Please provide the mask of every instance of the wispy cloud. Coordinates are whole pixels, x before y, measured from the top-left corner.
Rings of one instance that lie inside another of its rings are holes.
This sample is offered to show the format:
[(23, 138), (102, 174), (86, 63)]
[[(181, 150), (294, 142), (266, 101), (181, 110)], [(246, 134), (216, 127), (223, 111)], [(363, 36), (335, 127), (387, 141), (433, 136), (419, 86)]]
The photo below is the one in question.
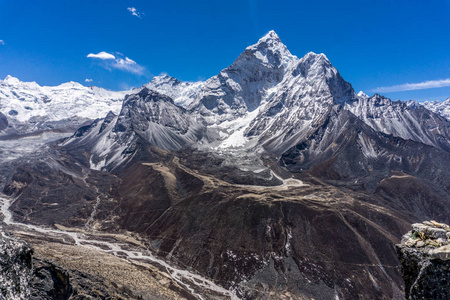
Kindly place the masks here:
[(89, 79), (87, 78), (86, 77), (85, 82), (90, 83), (88, 82), (93, 82), (93, 79)]
[(0, 45), (5, 45), (5, 44), (4, 40), (0, 40)]
[(145, 71), (145, 67), (140, 65), (133, 60), (129, 58), (118, 52), (114, 53), (116, 55), (103, 51), (96, 54), (91, 53), (86, 56), (89, 58), (98, 59), (102, 61), (101, 66), (106, 69), (111, 70), (112, 68), (117, 69), (139, 75), (143, 75)]
[(134, 7), (128, 7), (127, 10), (132, 13), (132, 15), (137, 17), (140, 18), (141, 18), (141, 13), (137, 11), (138, 10)]
[(429, 89), (433, 88), (446, 87), (450, 86), (450, 78), (447, 79), (435, 80), (421, 82), (419, 83), (409, 83), (398, 85), (383, 87), (378, 87), (372, 90), (372, 92), (379, 92), (383, 93), (394, 92), (407, 91), (414, 90)]
[(115, 62), (113, 65), (114, 68), (133, 73), (140, 75), (144, 73), (145, 68), (136, 63), (134, 60), (130, 59), (126, 56), (125, 59), (120, 58), (116, 58)]

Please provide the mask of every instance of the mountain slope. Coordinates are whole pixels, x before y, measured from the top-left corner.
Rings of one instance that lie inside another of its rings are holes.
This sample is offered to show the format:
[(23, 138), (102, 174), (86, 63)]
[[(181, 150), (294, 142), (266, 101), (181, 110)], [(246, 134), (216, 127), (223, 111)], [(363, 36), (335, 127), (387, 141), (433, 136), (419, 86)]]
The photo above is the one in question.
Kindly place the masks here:
[(439, 115), (421, 106), (412, 106), (400, 101), (393, 101), (380, 95), (376, 94), (372, 97), (358, 97), (358, 99), (353, 101), (347, 101), (343, 107), (350, 111), (372, 128), (377, 131), (403, 138), (404, 139), (409, 139), (439, 148), (444, 150), (450, 152), (450, 142), (448, 138), (450, 135), (450, 122)]
[(125, 99), (119, 115), (115, 116), (111, 111), (104, 120), (98, 119), (90, 125), (80, 129), (70, 138), (61, 144), (67, 149), (80, 149), (89, 150), (92, 155), (90, 159), (91, 167), (99, 170), (105, 167), (112, 169), (127, 161), (136, 155), (139, 145), (155, 146), (164, 150), (179, 150), (198, 141), (202, 134), (202, 125), (190, 116), (188, 111), (174, 104), (173, 99), (144, 87), (138, 94), (128, 95)]

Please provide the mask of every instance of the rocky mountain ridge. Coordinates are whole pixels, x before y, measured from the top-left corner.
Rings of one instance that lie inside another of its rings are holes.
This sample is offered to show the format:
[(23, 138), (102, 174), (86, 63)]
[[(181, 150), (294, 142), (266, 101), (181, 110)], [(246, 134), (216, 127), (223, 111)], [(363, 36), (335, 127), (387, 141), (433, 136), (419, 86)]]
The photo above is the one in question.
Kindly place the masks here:
[[(254, 157), (264, 152), (279, 156), (298, 145), (310, 141), (322, 126), (327, 126), (332, 115), (340, 114), (353, 115), (375, 131), (428, 145), (449, 152), (450, 121), (420, 106), (412, 107), (402, 102), (394, 102), (379, 95), (371, 97), (358, 96), (323, 54), (310, 53), (300, 59), (292, 55), (273, 30), (242, 53), (234, 63), (214, 77), (202, 83), (183, 84), (176, 79), (165, 76), (153, 80), (148, 86), (155, 88), (166, 95), (143, 88), (141, 92), (127, 97), (115, 125), (102, 134), (102, 139), (91, 133), (65, 141), (64, 145), (78, 142), (96, 144), (95, 160), (114, 169), (126, 159), (127, 154), (134, 155), (129, 149), (140, 139), (149, 144), (165, 150), (179, 150), (186, 147), (223, 155), (227, 153), (247, 153)], [(377, 152), (366, 147), (370, 144), (356, 139), (365, 156), (378, 156)], [(190, 103), (185, 110), (168, 94), (185, 103)], [(111, 148), (114, 153), (107, 153), (99, 143)], [(320, 146), (322, 155), (331, 143)], [(321, 161), (310, 160), (310, 165), (327, 160), (324, 156)], [(235, 164), (246, 164), (241, 159)], [(126, 135), (120, 134), (123, 130), (128, 131)], [(93, 141), (87, 142), (87, 136)], [(121, 149), (119, 154), (115, 149)]]

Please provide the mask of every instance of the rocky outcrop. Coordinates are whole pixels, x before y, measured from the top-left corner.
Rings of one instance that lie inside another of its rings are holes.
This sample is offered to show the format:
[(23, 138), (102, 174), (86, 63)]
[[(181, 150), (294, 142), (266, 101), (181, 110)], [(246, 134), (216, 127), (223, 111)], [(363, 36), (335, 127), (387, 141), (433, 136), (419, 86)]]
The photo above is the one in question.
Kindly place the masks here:
[(8, 121), (5, 115), (0, 112), (0, 131), (1, 131), (7, 128), (8, 124)]
[(69, 280), (69, 275), (67, 271), (55, 265), (51, 262), (47, 260), (42, 260), (33, 258), (33, 248), (24, 241), (20, 240), (13, 236), (1, 232), (0, 241), (0, 299), (29, 300), (52, 300), (50, 299), (64, 300), (69, 299), (73, 290)]
[(402, 243), (396, 246), (399, 257), (401, 263), (402, 273), (405, 283), (405, 293), (407, 299), (450, 299), (450, 226), (434, 221), (426, 222), (420, 223), (412, 224), (412, 230), (402, 237)]
[(33, 259), (33, 271), (30, 285), (31, 300), (51, 300), (55, 299), (62, 300), (69, 299), (73, 292), (73, 288), (70, 282), (69, 272), (47, 260), (43, 260)]
[(1, 232), (0, 239), (0, 299), (7, 299), (16, 300), (25, 299), (30, 299), (30, 290), (29, 286), (32, 275), (32, 257), (33, 249), (24, 242)]

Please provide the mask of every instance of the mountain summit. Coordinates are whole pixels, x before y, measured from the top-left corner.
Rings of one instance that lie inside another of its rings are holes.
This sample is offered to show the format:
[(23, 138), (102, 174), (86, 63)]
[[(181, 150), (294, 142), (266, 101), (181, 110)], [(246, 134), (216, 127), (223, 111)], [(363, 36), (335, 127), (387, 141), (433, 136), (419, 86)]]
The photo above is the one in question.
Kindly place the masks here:
[[(253, 158), (255, 153), (267, 152), (279, 156), (287, 155), (285, 161), (292, 161), (292, 154), (300, 155), (295, 168), (306, 168), (337, 155), (344, 149), (333, 146), (341, 137), (343, 128), (337, 128), (336, 124), (360, 126), (358, 132), (366, 132), (366, 138), (378, 132), (421, 143), (450, 152), (450, 127), (448, 121), (423, 108), (413, 108), (377, 95), (369, 98), (363, 94), (356, 95), (350, 83), (346, 82), (324, 54), (308, 53), (300, 59), (291, 54), (274, 31), (270, 31), (255, 44), (250, 46), (228, 67), (215, 76), (203, 82), (192, 83), (182, 82), (167, 75), (157, 76), (144, 87), (156, 91), (151, 96), (139, 94), (126, 98), (117, 122), (122, 123), (110, 134), (102, 134), (112, 139), (108, 143), (121, 145), (110, 149), (127, 149), (136, 143), (136, 138), (143, 139), (152, 145), (166, 150), (195, 149), (210, 152), (220, 149), (221, 156), (238, 150)], [(104, 147), (93, 147), (102, 150), (96, 154), (96, 161), (101, 161), (104, 168), (115, 167), (126, 158), (118, 160), (118, 155), (109, 155)], [(374, 157), (383, 156), (382, 152), (376, 153), (367, 148), (367, 142), (361, 138), (354, 141), (367, 156)], [(118, 140), (118, 127), (130, 125), (125, 134)], [(145, 99), (162, 99), (162, 94), (172, 98), (173, 102), (149, 101)], [(96, 144), (95, 135), (88, 134), (85, 138), (94, 139), (90, 144)], [(320, 144), (321, 150), (309, 148)], [(298, 153), (299, 146), (307, 148)], [(247, 163), (239, 159), (235, 164)], [(77, 138), (65, 143), (76, 143)], [(109, 161), (108, 157), (115, 157), (115, 161)], [(349, 134), (356, 128), (348, 128)], [(333, 135), (326, 137), (323, 131)]]

